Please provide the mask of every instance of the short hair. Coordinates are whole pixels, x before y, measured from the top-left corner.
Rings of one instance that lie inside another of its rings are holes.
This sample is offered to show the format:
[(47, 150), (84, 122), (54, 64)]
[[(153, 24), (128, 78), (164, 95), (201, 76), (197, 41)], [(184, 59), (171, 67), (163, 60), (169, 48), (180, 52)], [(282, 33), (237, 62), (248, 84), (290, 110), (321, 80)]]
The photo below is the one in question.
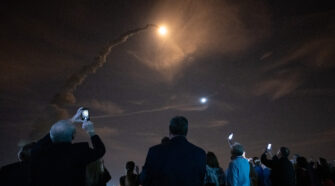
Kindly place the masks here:
[(213, 152), (208, 152), (207, 155), (207, 165), (213, 168), (219, 168), (219, 163), (216, 156)]
[(135, 167), (135, 163), (132, 161), (128, 161), (126, 164), (126, 170), (129, 171), (133, 171)]
[(50, 130), (50, 137), (53, 143), (57, 143), (70, 142), (73, 140), (73, 136), (75, 131), (75, 128), (71, 122), (72, 121), (66, 120), (61, 120), (53, 124), (53, 125)]
[(243, 155), (244, 151), (244, 147), (239, 143), (234, 143), (231, 150), (231, 154), (234, 156), (239, 156)]
[(31, 158), (31, 152), (33, 148), (36, 143), (34, 142), (30, 142), (32, 143), (29, 143), (20, 148), (19, 152), (18, 153), (18, 157), (20, 161), (29, 161)]
[(171, 119), (169, 127), (170, 133), (174, 135), (180, 135), (185, 136), (187, 135), (188, 127), (188, 121), (185, 117), (181, 116), (176, 116)]
[(290, 152), (288, 148), (286, 147), (282, 147), (281, 146), (280, 151), (283, 157), (287, 158), (289, 156)]

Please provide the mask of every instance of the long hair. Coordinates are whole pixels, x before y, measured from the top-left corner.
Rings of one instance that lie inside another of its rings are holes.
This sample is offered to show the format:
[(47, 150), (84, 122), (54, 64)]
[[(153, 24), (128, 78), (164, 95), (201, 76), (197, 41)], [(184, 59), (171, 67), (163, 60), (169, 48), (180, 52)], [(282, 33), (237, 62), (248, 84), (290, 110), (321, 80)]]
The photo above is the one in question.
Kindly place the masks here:
[(95, 160), (97, 161), (92, 162), (86, 166), (86, 186), (94, 186), (98, 184), (104, 172), (103, 164), (101, 159)]
[(208, 152), (207, 155), (207, 165), (213, 168), (219, 168), (219, 163), (216, 156), (213, 152)]

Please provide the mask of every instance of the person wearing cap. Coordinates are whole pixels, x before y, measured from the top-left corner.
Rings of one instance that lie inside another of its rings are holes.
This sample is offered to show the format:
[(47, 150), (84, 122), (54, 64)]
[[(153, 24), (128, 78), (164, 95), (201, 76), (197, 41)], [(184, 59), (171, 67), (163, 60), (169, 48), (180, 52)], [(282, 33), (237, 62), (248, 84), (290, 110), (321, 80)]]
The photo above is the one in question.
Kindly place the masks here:
[(248, 161), (244, 156), (245, 152), (243, 147), (242, 145), (238, 143), (234, 143), (232, 146), (231, 151), (231, 161), (227, 170), (227, 185), (230, 186), (250, 186), (250, 180), (249, 176), (250, 172), (250, 166)]
[(271, 168), (271, 173), (270, 177), (271, 177), (272, 186), (294, 186), (295, 184), (295, 172), (293, 166), (291, 162), (288, 158), (289, 154), (289, 149), (286, 147), (282, 147), (278, 150), (277, 155), (272, 156), (272, 159), (268, 159), (267, 156), (272, 154), (268, 151), (266, 151), (262, 154), (261, 158), (261, 162), (266, 166), (270, 168)]

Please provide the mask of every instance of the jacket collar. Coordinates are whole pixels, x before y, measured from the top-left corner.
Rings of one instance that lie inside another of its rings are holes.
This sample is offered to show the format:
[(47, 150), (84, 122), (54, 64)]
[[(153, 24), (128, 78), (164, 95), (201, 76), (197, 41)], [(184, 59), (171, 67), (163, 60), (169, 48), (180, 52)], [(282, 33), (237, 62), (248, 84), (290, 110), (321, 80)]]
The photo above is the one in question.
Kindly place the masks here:
[(174, 142), (178, 142), (187, 141), (186, 137), (184, 136), (178, 135), (180, 136), (176, 136), (174, 137), (169, 141)]

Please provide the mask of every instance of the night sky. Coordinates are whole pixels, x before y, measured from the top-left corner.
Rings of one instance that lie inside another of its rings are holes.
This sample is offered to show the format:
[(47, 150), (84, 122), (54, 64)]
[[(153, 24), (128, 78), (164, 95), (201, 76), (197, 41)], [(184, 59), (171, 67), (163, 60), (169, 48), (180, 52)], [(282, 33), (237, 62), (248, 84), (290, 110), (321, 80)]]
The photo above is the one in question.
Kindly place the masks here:
[[(93, 122), (107, 149), (104, 161), (112, 176), (114, 184), (118, 183), (119, 176), (125, 173), (124, 167), (127, 160), (132, 160), (142, 167), (149, 146), (160, 143), (161, 138), (168, 135), (168, 122), (174, 115), (183, 115), (189, 119), (188, 140), (208, 151), (216, 153), (223, 168), (227, 168), (231, 156), (226, 139), (230, 132), (234, 132), (236, 140), (245, 146), (247, 157), (260, 156), (267, 144), (272, 143), (275, 150), (282, 146), (290, 147), (292, 154), (301, 154), (308, 158), (321, 156), (330, 159), (335, 159), (335, 7), (325, 1), (314, 1), (250, 0), (244, 1), (222, 0), (184, 0), (151, 0), (131, 1), (127, 0), (65, 1), (27, 1), (23, 3), (0, 3), (0, 10), (0, 166), (16, 161), (19, 145), (27, 141), (41, 137), (57, 119), (64, 119), (73, 115), (79, 106), (90, 107)], [(76, 102), (60, 104), (61, 114), (51, 106), (55, 95), (63, 91), (71, 76), (79, 72), (86, 66), (97, 61), (97, 57), (110, 42), (130, 30), (142, 27), (149, 23), (166, 26), (168, 30), (167, 36), (160, 36), (154, 28), (149, 28), (133, 36), (121, 45), (113, 48), (104, 65), (85, 79), (73, 92)], [(89, 141), (88, 137), (78, 125), (76, 141)], [(199, 102), (200, 97), (207, 97), (208, 101), (205, 105)]]

